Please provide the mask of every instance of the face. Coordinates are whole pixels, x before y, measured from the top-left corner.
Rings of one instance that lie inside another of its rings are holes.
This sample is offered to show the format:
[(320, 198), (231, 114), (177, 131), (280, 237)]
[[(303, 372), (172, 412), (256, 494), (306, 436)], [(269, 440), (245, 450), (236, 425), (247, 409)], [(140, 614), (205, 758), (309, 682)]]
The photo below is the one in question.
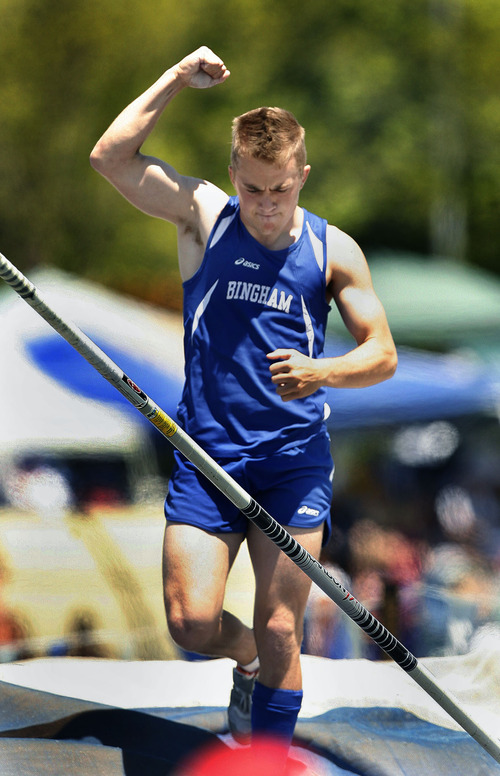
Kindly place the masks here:
[(239, 198), (241, 219), (252, 236), (268, 248), (283, 248), (294, 241), (293, 230), (299, 226), (299, 216), (297, 208), (300, 191), (306, 180), (310, 169), (308, 165), (299, 172), (294, 158), (283, 168), (254, 158), (241, 158), (236, 168), (230, 167), (229, 172), (231, 180)]

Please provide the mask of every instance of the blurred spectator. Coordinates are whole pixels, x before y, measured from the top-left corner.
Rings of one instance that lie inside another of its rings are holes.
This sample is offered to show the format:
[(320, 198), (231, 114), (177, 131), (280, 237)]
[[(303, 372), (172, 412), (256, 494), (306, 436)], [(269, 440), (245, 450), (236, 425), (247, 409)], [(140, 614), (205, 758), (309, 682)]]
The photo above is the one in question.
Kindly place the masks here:
[(471, 552), (465, 548), (453, 543), (444, 543), (433, 549), (429, 554), (423, 578), (422, 594), (420, 600), (418, 624), (420, 655), (452, 655), (463, 654), (469, 650), (475, 633), (494, 614), (494, 580), (481, 560)]
[(74, 613), (69, 623), (68, 632), (66, 639), (55, 642), (48, 648), (48, 654), (53, 657), (64, 656), (92, 657), (107, 658), (112, 656), (110, 651), (100, 640), (97, 633), (98, 629), (96, 616), (90, 610), (81, 610)]
[(76, 613), (70, 625), (70, 631), (72, 644), (68, 652), (69, 656), (94, 657), (110, 657), (108, 649), (100, 643), (96, 635), (97, 625), (96, 619), (92, 613), (87, 610)]
[[(414, 590), (421, 577), (423, 561), (427, 547), (424, 542), (412, 540), (400, 531), (378, 525), (372, 520), (366, 519), (355, 522), (349, 534), (349, 543), (351, 554), (351, 572), (353, 576), (353, 593), (387, 628), (411, 650), (415, 646), (414, 627), (415, 607)], [(363, 634), (363, 656), (373, 659), (385, 658), (385, 654), (380, 650), (371, 639)]]
[[(327, 594), (322, 591), (317, 585), (313, 584), (309, 598), (305, 616), (304, 638), (302, 650), (307, 654), (338, 659), (351, 658), (356, 656), (356, 637), (353, 632), (356, 627)], [(320, 560), (325, 569), (342, 585), (349, 591), (351, 584), (350, 579), (342, 569), (329, 561), (328, 555), (324, 552)]]
[(10, 610), (5, 610), (0, 613), (0, 661), (4, 662), (24, 660), (34, 657), (34, 653), (30, 645), (32, 642), (31, 628), (24, 618), (19, 614)]

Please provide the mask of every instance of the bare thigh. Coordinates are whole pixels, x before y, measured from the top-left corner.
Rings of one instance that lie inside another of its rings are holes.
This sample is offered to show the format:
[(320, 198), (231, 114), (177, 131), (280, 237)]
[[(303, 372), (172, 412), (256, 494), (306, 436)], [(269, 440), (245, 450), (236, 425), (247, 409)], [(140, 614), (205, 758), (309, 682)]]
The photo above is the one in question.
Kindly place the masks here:
[(219, 617), (222, 609), (227, 578), (243, 538), (243, 534), (211, 534), (193, 526), (176, 523), (167, 523), (164, 539), (163, 552), (163, 574), (166, 611), (169, 619), (180, 617), (198, 620), (209, 620)]

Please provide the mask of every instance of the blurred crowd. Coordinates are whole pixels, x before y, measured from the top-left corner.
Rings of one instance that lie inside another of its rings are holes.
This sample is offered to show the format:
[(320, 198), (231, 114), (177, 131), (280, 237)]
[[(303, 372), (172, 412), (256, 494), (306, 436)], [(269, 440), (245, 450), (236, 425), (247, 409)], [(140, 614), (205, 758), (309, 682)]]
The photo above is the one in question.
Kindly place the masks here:
[[(460, 428), (446, 421), (398, 430), (383, 454), (379, 451), (360, 463), (347, 483), (342, 483), (333, 505), (334, 533), (322, 556), (324, 567), (418, 657), (463, 654), (470, 650), (474, 641), (500, 619), (500, 433), (496, 422), (481, 429), (474, 426)], [(381, 659), (385, 654), (315, 586), (308, 604), (304, 652), (334, 658), (358, 657)]]
[(27, 619), (7, 606), (3, 606), (0, 599), (0, 663), (25, 660), (37, 657), (58, 657), (62, 656), (111, 658), (120, 656), (103, 640), (99, 627), (99, 623), (92, 611), (84, 609), (75, 611), (69, 622), (65, 633), (55, 636), (50, 640), (40, 640), (35, 637), (31, 625)]
[[(443, 421), (341, 436), (333, 440), (334, 456), (337, 460), (332, 509), (333, 533), (320, 559), (326, 569), (376, 617), (417, 657), (466, 654), (483, 631), (500, 622), (500, 426), (497, 419), (470, 418), (454, 423)], [(26, 658), (35, 654), (121, 656), (106, 645), (106, 623), (98, 624), (91, 612), (76, 611), (64, 634), (56, 635), (50, 643), (37, 644), (27, 620), (2, 603), (2, 590), (8, 582), (0, 551), (0, 661)], [(319, 588), (313, 584), (306, 614), (303, 652), (330, 658), (385, 659), (384, 653)], [(68, 472), (38, 463), (4, 483), (4, 495), (18, 508), (36, 508), (43, 511), (47, 519), (70, 505), (74, 489)], [(109, 488), (99, 482), (98, 501), (104, 509), (109, 500)], [(112, 480), (114, 499), (121, 496), (116, 477)]]

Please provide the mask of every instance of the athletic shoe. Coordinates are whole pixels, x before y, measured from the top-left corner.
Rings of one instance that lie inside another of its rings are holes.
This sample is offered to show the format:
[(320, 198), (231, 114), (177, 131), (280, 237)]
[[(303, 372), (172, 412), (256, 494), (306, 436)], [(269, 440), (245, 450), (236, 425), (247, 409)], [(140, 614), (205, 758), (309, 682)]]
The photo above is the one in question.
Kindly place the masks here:
[(241, 744), (249, 744), (251, 739), (251, 715), (252, 695), (256, 676), (258, 672), (249, 674), (245, 674), (236, 668), (233, 668), (233, 687), (231, 691), (228, 715), (229, 729), (234, 739)]

